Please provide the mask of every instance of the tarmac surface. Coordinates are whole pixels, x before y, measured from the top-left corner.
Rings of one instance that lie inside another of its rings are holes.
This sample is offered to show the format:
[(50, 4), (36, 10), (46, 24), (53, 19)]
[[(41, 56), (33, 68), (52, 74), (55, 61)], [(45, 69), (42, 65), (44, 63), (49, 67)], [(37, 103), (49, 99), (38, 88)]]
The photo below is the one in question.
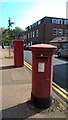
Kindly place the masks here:
[(54, 92), (52, 98), (53, 98), (52, 100), (52, 104), (50, 108), (46, 109), (39, 109), (33, 106), (33, 104), (31, 102), (31, 93), (32, 77), (32, 73), (24, 64), (24, 67), (20, 67), (16, 68), (14, 67), (14, 63), (13, 54), (10, 55), (12, 56), (9, 60), (8, 55), (8, 50), (6, 49), (2, 49), (0, 46), (0, 118), (6, 118), (4, 119), (11, 118), (22, 118), (28, 120), (30, 117), (32, 120), (39, 119), (45, 119), (49, 118), (51, 119), (58, 118), (58, 120), (62, 120), (60, 119), (66, 120), (68, 118), (67, 111), (66, 107), (61, 103), (55, 95)]

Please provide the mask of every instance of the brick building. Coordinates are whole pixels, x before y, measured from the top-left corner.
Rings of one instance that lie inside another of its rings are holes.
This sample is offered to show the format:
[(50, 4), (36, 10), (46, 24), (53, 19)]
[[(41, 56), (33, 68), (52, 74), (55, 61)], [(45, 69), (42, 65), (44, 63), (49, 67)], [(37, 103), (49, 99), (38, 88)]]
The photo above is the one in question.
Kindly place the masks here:
[(29, 46), (33, 44), (44, 43), (48, 43), (53, 39), (56, 37), (67, 36), (68, 36), (68, 19), (61, 18), (51, 17), (45, 17), (41, 19), (31, 25), (27, 27), (25, 32), (24, 33), (23, 37), (25, 45), (25, 46), (29, 45)]

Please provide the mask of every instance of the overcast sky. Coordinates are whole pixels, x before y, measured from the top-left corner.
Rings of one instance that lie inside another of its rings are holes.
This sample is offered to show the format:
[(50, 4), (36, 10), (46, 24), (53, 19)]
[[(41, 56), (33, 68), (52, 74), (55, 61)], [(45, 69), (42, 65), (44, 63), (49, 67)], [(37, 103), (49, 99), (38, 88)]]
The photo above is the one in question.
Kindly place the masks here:
[(0, 0), (1, 1), (0, 4), (0, 16), (2, 16), (0, 20), (0, 27), (3, 27), (7, 28), (8, 24), (8, 20), (10, 16), (12, 22), (16, 22), (15, 23), (14, 27), (18, 26), (24, 29), (28, 26), (32, 24), (38, 20), (46, 16), (54, 17), (65, 18), (67, 17), (66, 6), (68, 7), (68, 5), (66, 5), (67, 0)]

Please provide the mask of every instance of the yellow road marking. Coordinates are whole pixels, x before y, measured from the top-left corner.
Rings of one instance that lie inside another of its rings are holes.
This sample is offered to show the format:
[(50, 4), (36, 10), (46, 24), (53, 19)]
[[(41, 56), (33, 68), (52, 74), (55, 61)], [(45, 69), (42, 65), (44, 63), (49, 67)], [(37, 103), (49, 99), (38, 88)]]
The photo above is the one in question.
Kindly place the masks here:
[(67, 95), (68, 95), (68, 92), (59, 86), (55, 83), (53, 81), (53, 85), (54, 85)]
[(28, 63), (24, 61), (25, 66), (28, 67), (32, 72), (32, 66), (28, 64)]
[(57, 88), (53, 86), (52, 86), (56, 91), (66, 99), (68, 100), (68, 97)]

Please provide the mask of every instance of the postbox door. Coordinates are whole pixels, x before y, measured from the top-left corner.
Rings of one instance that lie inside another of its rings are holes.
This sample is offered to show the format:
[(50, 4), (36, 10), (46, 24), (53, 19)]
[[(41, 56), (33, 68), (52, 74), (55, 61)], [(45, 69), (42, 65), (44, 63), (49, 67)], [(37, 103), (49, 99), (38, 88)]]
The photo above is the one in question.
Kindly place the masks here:
[(40, 96), (45, 97), (51, 96), (50, 95), (50, 88), (51, 84), (50, 86), (51, 82), (51, 78), (50, 80), (51, 76), (51, 72), (50, 74), (51, 68), (50, 58), (37, 58), (36, 61), (37, 65), (35, 71), (36, 69), (35, 74), (35, 78), (34, 83), (36, 83), (32, 85), (34, 85), (34, 91), (33, 89), (34, 93), (35, 94), (39, 97), (42, 97)]

